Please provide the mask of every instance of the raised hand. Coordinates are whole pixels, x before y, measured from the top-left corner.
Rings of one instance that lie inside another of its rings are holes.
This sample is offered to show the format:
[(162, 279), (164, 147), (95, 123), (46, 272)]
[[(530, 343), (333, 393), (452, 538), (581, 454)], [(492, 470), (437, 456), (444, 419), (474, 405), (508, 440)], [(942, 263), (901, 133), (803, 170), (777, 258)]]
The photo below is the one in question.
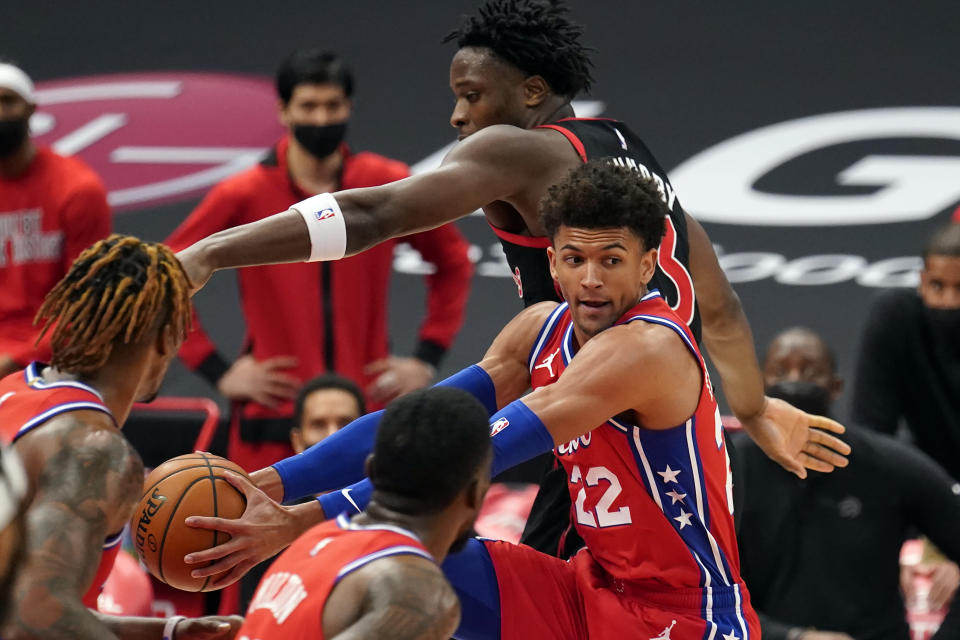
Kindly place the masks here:
[(740, 422), (751, 438), (772, 459), (786, 469), (801, 478), (806, 478), (808, 469), (823, 472), (832, 472), (835, 468), (848, 466), (847, 457), (851, 451), (850, 446), (830, 433), (842, 434), (846, 431), (843, 425), (827, 417), (808, 414), (782, 400), (766, 397), (763, 411), (752, 418)]

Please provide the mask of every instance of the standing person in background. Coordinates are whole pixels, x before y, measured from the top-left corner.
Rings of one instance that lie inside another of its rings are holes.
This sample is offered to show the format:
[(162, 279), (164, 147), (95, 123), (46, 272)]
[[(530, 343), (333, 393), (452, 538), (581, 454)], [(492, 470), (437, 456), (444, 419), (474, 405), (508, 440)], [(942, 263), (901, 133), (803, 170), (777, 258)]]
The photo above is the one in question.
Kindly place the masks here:
[(888, 434), (893, 434), (903, 419), (916, 445), (940, 464), (955, 478), (960, 478), (960, 224), (949, 224), (935, 232), (929, 240), (923, 254), (924, 264), (918, 291), (898, 289), (885, 292), (874, 302), (863, 330), (857, 363), (852, 406), (852, 421)]
[(33, 82), (21, 69), (9, 63), (0, 63), (0, 377), (26, 366), (31, 360), (49, 360), (49, 344), (34, 345), (39, 331), (33, 326), (33, 319), (48, 290), (66, 274), (74, 258), (86, 247), (110, 234), (111, 220), (106, 192), (98, 177), (80, 159), (60, 156), (49, 148), (38, 148), (31, 139), (29, 121), (36, 109)]
[[(180, 354), (187, 365), (207, 377), (225, 397), (236, 403), (229, 430), (228, 457), (252, 472), (292, 454), (289, 436), (294, 397), (302, 381), (332, 370), (358, 383), (378, 406), (397, 396), (430, 383), (441, 360), (462, 323), (472, 271), (467, 244), (453, 226), (445, 226), (405, 238), (437, 271), (428, 277), (428, 309), (413, 357), (390, 356), (387, 326), (387, 304), (394, 243), (385, 243), (374, 250), (338, 263), (279, 265), (243, 270), (238, 275), (247, 334), (247, 351), (230, 365), (200, 328), (190, 335)], [(284, 60), (276, 74), (280, 120), (289, 131), (261, 164), (218, 184), (167, 241), (179, 250), (217, 231), (257, 220), (319, 192), (382, 185), (408, 176), (409, 168), (402, 163), (369, 152), (353, 153), (343, 142), (352, 108), (353, 75), (335, 53), (301, 49)]]

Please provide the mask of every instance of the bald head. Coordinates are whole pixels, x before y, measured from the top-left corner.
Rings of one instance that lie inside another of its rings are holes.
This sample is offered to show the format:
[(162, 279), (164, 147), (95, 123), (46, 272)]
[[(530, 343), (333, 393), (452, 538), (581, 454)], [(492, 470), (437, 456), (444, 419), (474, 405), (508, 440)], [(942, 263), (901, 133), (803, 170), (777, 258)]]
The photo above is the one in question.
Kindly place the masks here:
[(763, 365), (765, 386), (769, 388), (782, 382), (802, 382), (813, 383), (825, 390), (833, 401), (842, 389), (842, 379), (836, 375), (836, 364), (833, 352), (820, 335), (811, 329), (803, 327), (794, 327), (785, 330), (776, 335), (767, 348)]

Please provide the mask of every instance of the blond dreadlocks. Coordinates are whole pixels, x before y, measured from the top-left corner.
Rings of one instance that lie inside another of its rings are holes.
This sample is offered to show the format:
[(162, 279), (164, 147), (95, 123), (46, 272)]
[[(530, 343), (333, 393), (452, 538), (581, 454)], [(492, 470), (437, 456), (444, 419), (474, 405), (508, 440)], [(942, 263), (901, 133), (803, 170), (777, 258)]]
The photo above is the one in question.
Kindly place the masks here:
[(66, 276), (49, 292), (33, 323), (44, 323), (37, 342), (54, 325), (51, 342), (53, 356), (50, 364), (61, 370), (79, 373), (89, 372), (102, 366), (110, 356), (114, 345), (135, 343), (156, 327), (170, 327), (175, 336), (182, 337), (189, 327), (191, 310), (188, 278), (173, 252), (164, 244), (144, 242), (135, 237), (114, 234), (88, 248), (75, 260)]

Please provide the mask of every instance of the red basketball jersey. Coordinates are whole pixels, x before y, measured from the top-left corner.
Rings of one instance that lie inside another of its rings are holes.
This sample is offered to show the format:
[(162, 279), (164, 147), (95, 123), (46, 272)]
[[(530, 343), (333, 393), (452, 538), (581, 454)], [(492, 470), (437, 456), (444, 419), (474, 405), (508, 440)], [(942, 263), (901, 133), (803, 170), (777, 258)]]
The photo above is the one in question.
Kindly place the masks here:
[[(697, 409), (686, 422), (665, 430), (650, 430), (613, 417), (589, 433), (553, 450), (567, 472), (574, 524), (598, 564), (608, 573), (616, 591), (628, 592), (632, 584), (701, 594), (703, 614), (708, 621), (714, 597), (735, 598), (738, 610), (744, 596), (732, 512), (732, 487), (719, 412), (705, 364), (687, 325), (673, 313), (657, 290), (653, 290), (615, 324), (642, 321), (661, 325), (675, 331), (696, 359), (704, 375)], [(564, 302), (547, 318), (528, 360), (534, 389), (554, 383), (564, 371), (577, 349), (568, 305)], [(622, 376), (632, 384), (643, 385), (646, 371), (622, 372)]]
[[(0, 380), (0, 439), (6, 444), (12, 443), (33, 429), (38, 428), (54, 417), (67, 412), (80, 410), (99, 411), (113, 417), (98, 391), (78, 381), (45, 382), (39, 374), (46, 365), (34, 362), (24, 370), (11, 374)], [(111, 570), (122, 541), (122, 531), (108, 537), (104, 542), (101, 560), (94, 579), (83, 599), (84, 606), (96, 609), (98, 595)]]
[(415, 555), (434, 560), (413, 533), (390, 525), (356, 525), (342, 515), (335, 520), (317, 525), (300, 537), (277, 558), (261, 581), (247, 611), (245, 621), (237, 636), (239, 640), (276, 640), (288, 638), (315, 638), (323, 640), (322, 621), (325, 603), (337, 583), (352, 572), (380, 558), (398, 555)]

